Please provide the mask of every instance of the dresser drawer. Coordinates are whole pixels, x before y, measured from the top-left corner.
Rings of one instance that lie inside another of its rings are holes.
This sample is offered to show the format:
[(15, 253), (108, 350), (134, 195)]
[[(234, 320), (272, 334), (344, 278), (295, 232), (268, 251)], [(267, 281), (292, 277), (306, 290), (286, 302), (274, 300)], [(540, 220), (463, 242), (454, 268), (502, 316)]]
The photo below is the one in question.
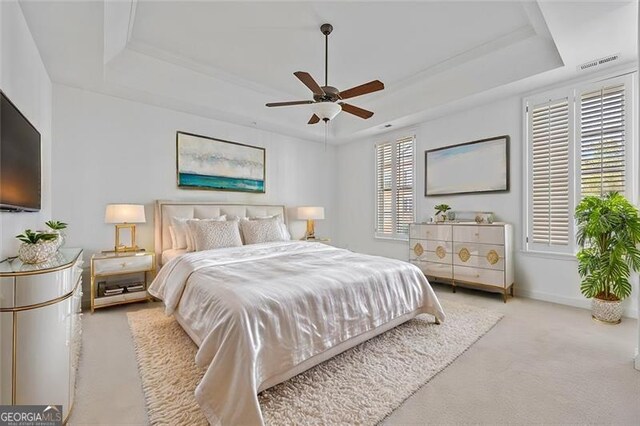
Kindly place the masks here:
[(486, 257), (478, 256), (465, 256), (463, 252), (463, 255), (458, 254), (454, 254), (453, 259), (454, 265), (466, 266), (474, 268), (479, 268), (490, 269), (498, 271), (504, 271), (504, 258), (491, 257), (490, 260)]
[(452, 279), (453, 275), (453, 269), (451, 264), (437, 263), (418, 261), (411, 262), (418, 266), (426, 276), (441, 278)]
[(453, 242), (469, 242), (474, 243), (495, 244), (504, 245), (504, 228), (500, 226), (479, 226), (466, 225), (462, 226), (456, 226), (453, 230)]
[(504, 270), (505, 261), (504, 254), (504, 246), (496, 245), (491, 245), (471, 243), (454, 243), (454, 255), (453, 257), (454, 263), (459, 265), (485, 268), (489, 269)]
[(440, 240), (451, 241), (452, 237), (452, 225), (420, 224), (411, 224), (410, 227), (410, 238), (418, 239), (433, 240)]
[(153, 269), (153, 255), (146, 255), (137, 256), (117, 257), (101, 259), (94, 259), (93, 263), (94, 269), (94, 274), (97, 275), (133, 272), (149, 270)]
[(476, 283), (504, 288), (504, 272), (495, 270), (476, 268), (454, 265), (453, 269), (454, 273), (454, 279), (471, 283)]

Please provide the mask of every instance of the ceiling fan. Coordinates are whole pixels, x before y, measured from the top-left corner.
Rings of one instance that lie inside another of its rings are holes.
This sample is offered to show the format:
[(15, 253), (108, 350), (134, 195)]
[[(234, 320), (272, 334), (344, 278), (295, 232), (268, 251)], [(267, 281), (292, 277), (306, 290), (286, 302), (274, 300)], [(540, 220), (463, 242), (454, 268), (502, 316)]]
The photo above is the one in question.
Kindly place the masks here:
[(266, 107), (275, 107), (312, 104), (314, 113), (307, 124), (315, 124), (322, 120), (326, 122), (336, 117), (341, 110), (364, 119), (370, 118), (374, 113), (347, 103), (341, 101), (352, 98), (374, 92), (384, 89), (384, 84), (378, 80), (374, 80), (364, 84), (342, 91), (334, 87), (328, 85), (328, 36), (332, 32), (333, 28), (331, 24), (325, 23), (319, 28), (325, 37), (325, 79), (324, 86), (320, 86), (309, 73), (301, 71), (294, 72), (294, 75), (306, 86), (313, 92), (313, 100), (293, 101), (287, 102), (267, 103)]

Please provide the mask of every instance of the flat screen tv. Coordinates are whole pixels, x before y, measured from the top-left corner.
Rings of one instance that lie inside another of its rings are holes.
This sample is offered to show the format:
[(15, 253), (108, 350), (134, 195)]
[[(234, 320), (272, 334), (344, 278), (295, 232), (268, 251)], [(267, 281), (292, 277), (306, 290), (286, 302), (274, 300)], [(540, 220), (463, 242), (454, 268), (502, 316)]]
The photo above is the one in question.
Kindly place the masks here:
[(6, 96), (0, 90), (0, 211), (39, 211), (41, 207), (41, 137), (39, 132)]

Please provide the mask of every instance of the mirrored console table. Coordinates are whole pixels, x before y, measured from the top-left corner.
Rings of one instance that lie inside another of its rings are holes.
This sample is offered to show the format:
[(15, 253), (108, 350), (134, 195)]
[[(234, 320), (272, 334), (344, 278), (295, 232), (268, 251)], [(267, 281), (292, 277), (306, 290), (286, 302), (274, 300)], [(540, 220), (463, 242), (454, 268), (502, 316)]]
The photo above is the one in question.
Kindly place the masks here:
[(62, 405), (64, 422), (68, 418), (73, 402), (75, 386), (75, 377), (79, 360), (81, 340), (81, 325), (80, 321), (82, 290), (82, 249), (64, 248), (58, 251), (54, 257), (43, 263), (32, 265), (23, 263), (17, 259), (0, 263), (0, 405)]

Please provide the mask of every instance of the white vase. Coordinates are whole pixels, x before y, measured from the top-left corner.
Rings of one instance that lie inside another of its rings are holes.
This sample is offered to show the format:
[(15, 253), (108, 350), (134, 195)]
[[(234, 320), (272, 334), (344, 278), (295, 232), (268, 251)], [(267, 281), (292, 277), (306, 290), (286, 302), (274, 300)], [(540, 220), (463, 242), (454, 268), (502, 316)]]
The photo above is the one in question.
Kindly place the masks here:
[(43, 262), (47, 260), (56, 253), (58, 247), (56, 240), (52, 241), (40, 242), (34, 244), (28, 243), (22, 243), (18, 250), (18, 257), (23, 263), (30, 264), (35, 264)]
[(594, 297), (591, 304), (592, 308), (592, 318), (598, 321), (610, 324), (617, 324), (621, 322), (623, 312), (622, 301), (611, 301), (599, 299)]
[(54, 241), (56, 245), (56, 249), (58, 249), (64, 245), (66, 241), (66, 236), (64, 232), (60, 230), (53, 230), (49, 232), (57, 235), (57, 237)]

